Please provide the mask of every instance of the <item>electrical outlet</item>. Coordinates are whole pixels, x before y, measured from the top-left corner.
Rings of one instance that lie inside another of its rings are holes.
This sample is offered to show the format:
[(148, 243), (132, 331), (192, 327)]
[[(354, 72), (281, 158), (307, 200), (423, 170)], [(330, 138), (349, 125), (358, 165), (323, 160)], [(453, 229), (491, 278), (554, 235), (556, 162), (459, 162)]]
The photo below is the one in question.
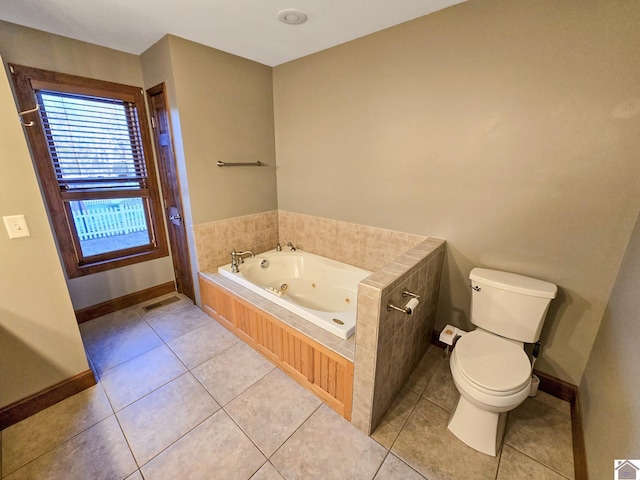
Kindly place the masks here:
[(30, 236), (29, 229), (25, 219), (24, 215), (15, 215), (13, 216), (3, 216), (3, 220), (8, 233), (10, 239)]

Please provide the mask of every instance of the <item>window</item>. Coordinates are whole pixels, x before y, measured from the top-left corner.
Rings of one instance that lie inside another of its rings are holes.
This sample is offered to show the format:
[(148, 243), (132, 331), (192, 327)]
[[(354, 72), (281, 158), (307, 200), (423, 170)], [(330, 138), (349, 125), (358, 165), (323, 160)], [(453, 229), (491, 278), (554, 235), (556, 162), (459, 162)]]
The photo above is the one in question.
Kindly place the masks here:
[(168, 255), (158, 185), (155, 173), (143, 93), (140, 88), (89, 79), (26, 67), (10, 65), (21, 111), (38, 107), (38, 112), (24, 118), (35, 122), (26, 129), (39, 179), (63, 261), (69, 278), (76, 277)]

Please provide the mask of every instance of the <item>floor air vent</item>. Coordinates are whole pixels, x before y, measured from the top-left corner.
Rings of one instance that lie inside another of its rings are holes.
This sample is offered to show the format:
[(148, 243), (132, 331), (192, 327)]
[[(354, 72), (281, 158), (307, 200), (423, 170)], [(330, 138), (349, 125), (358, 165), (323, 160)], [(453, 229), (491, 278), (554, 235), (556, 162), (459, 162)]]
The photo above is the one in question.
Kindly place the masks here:
[(152, 304), (146, 306), (142, 308), (147, 312), (154, 309), (171, 304), (180, 300), (180, 298), (176, 296), (171, 297)]

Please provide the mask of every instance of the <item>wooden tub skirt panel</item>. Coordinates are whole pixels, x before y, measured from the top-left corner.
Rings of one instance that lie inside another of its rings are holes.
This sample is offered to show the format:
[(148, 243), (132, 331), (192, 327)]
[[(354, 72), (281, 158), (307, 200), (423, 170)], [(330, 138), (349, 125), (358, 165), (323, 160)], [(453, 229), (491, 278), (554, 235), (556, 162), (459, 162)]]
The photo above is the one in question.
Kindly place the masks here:
[(350, 421), (351, 413), (354, 367), (352, 362), (324, 346), (217, 284), (201, 276), (200, 283), (203, 310), (225, 327), (279, 367), (300, 384), (314, 393), (346, 419)]

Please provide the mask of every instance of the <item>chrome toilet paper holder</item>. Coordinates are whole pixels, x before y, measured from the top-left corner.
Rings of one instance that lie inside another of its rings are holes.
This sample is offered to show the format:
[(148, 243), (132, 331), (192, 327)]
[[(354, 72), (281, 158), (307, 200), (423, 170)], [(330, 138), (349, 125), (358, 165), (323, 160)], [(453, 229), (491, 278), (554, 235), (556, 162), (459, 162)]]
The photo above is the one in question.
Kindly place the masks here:
[(402, 298), (411, 297), (404, 307), (399, 307), (391, 303), (387, 304), (387, 311), (395, 310), (405, 314), (411, 315), (417, 306), (419, 301), (420, 295), (416, 294), (405, 289), (402, 293)]

